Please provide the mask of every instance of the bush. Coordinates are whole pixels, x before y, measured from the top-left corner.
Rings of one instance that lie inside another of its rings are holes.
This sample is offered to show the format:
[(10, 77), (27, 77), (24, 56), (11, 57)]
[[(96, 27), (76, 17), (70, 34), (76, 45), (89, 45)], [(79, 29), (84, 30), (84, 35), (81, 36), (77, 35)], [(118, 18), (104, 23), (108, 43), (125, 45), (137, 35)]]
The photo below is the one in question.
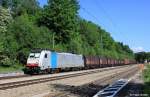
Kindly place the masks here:
[(1, 64), (3, 64), (1, 66), (5, 67), (9, 67), (13, 65), (14, 61), (7, 57), (8, 58), (3, 58), (5, 59), (1, 60)]

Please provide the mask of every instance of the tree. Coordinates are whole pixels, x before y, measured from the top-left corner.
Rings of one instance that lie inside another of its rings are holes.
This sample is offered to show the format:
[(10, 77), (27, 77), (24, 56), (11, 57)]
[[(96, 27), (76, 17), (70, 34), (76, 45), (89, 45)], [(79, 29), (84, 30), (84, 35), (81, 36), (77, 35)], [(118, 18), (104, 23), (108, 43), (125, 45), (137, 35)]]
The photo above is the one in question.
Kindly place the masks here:
[(48, 5), (45, 6), (43, 12), (41, 16), (43, 17), (39, 18), (39, 25), (43, 25), (47, 27), (54, 32), (56, 36), (55, 39), (57, 43), (68, 43), (71, 39), (75, 32), (76, 34), (77, 30), (77, 23), (78, 23), (77, 19), (79, 6), (77, 0), (49, 0)]
[(147, 52), (147, 61), (150, 62), (150, 52)]
[(7, 61), (8, 63), (8, 59), (10, 61), (6, 54), (5, 53), (5, 46), (6, 42), (5, 44), (6, 40), (7, 32), (9, 23), (11, 23), (12, 19), (11, 15), (9, 11), (9, 10), (6, 9), (0, 6), (0, 64), (2, 64), (7, 63), (8, 65)]
[(37, 0), (13, 0), (13, 4), (12, 11), (13, 11), (15, 16), (19, 16), (25, 13), (33, 15), (35, 15), (37, 11), (38, 12), (40, 9), (39, 5), (37, 1)]
[(25, 13), (26, 13), (30, 14), (35, 15), (36, 12), (40, 10), (39, 3), (38, 4), (37, 0), (2, 0), (1, 3), (2, 1), (2, 6), (6, 8), (10, 8), (10, 9), (12, 12), (12, 14), (14, 17), (19, 16)]
[(140, 52), (135, 54), (135, 58), (137, 62), (144, 63), (144, 62), (147, 58), (147, 56), (146, 52)]
[(15, 19), (13, 23), (9, 25), (9, 29), (8, 30), (6, 40), (7, 38), (5, 45), (5, 51), (8, 52), (8, 56), (12, 59), (14, 60), (18, 59), (20, 60), (18, 56), (22, 57), (21, 56), (21, 55), (27, 57), (29, 52), (33, 49), (36, 48), (51, 48), (52, 46), (52, 40), (51, 42), (52, 36), (51, 31), (44, 27), (38, 27), (33, 23), (35, 22), (31, 21), (27, 13), (16, 18)]
[(6, 9), (0, 6), (0, 41), (1, 39), (0, 44), (0, 51), (1, 53), (4, 49), (3, 45), (4, 45), (5, 38), (8, 26), (8, 25), (12, 20), (11, 14), (10, 14), (9, 10)]
[(8, 8), (9, 6), (9, 0), (0, 0), (0, 5), (4, 7), (4, 8)]

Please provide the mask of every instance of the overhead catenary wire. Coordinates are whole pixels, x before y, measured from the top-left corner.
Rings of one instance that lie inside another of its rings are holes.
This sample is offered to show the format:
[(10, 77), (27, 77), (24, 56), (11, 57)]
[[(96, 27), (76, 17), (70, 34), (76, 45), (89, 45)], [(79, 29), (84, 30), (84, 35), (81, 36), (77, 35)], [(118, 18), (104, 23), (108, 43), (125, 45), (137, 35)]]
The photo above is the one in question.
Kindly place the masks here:
[(100, 2), (99, 4), (99, 0), (95, 0), (95, 3), (100, 10), (101, 8), (101, 10), (104, 14), (105, 16), (113, 27), (114, 29), (115, 31), (116, 29), (116, 24), (111, 17), (103, 7), (101, 4)]
[[(115, 24), (113, 20), (103, 7), (101, 5), (98, 1), (94, 0), (96, 1), (96, 5), (100, 8), (107, 18), (112, 25), (114, 29), (114, 30), (116, 33), (115, 34), (119, 34), (125, 38), (127, 39), (126, 35), (123, 33), (119, 33), (121, 32), (117, 30), (117, 26), (116, 22)], [(100, 22), (97, 24), (100, 26), (99, 24), (102, 24), (102, 30), (104, 28), (105, 31), (107, 27), (106, 28), (105, 24), (100, 21), (99, 18), (98, 18), (89, 11), (82, 6), (80, 6), (80, 8), (94, 19), (98, 22)], [(103, 39), (102, 38), (104, 37), (100, 36), (100, 45), (103, 50), (103, 41), (102, 43)], [(108, 33), (112, 34), (111, 32)], [(114, 31), (113, 33), (114, 35)], [(93, 2), (94, 2), (94, 1), (93, 0)]]
[(100, 24), (104, 27), (102, 28), (106, 28), (105, 24), (102, 23), (99, 19), (100, 18), (98, 18), (89, 11), (82, 6), (80, 4), (80, 7), (83, 11), (89, 15), (98, 22), (100, 23), (98, 24)]
[[(97, 21), (101, 24), (101, 21), (95, 16), (91, 13), (81, 6), (80, 7), (81, 9), (89, 15), (91, 16)], [(100, 38), (100, 46), (103, 51), (103, 37), (101, 33)], [(105, 25), (103, 23), (103, 25), (105, 29)]]
[[(114, 21), (107, 11), (105, 9), (101, 4), (101, 3), (99, 2), (103, 0), (94, 0), (92, 1), (96, 4), (94, 5), (97, 5), (98, 8), (102, 10), (101, 11), (105, 14), (105, 18), (106, 16), (107, 18), (111, 24), (113, 28), (112, 30), (114, 30), (113, 33), (114, 34), (119, 34), (125, 38), (127, 39), (129, 38), (125, 36), (127, 35), (121, 31), (118, 31), (118, 27), (116, 23), (115, 21), (114, 23)], [(111, 33), (110, 31), (109, 33)]]

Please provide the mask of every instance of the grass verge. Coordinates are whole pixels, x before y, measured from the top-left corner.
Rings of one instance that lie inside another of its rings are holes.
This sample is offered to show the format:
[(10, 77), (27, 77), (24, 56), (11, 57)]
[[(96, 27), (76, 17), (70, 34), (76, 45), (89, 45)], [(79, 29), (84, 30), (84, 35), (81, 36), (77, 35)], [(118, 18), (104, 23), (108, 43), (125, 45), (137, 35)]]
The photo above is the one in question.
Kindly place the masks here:
[(13, 72), (22, 71), (23, 67), (24, 66), (19, 65), (15, 65), (15, 66), (6, 67), (2, 66), (0, 66), (0, 73), (4, 73)]
[(144, 94), (148, 94), (148, 97), (150, 97), (150, 64), (148, 64), (146, 69), (145, 69), (143, 73), (144, 81)]

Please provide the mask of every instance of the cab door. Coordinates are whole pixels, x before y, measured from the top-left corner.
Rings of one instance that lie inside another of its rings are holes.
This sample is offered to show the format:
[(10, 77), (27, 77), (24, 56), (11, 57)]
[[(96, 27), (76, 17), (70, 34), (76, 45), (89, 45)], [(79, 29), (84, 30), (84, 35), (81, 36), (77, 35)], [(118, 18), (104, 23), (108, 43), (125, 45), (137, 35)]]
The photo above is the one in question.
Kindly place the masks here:
[(49, 56), (49, 52), (45, 52), (44, 55), (42, 65), (43, 65), (43, 69), (46, 69), (50, 67), (49, 64), (49, 58), (50, 60)]

